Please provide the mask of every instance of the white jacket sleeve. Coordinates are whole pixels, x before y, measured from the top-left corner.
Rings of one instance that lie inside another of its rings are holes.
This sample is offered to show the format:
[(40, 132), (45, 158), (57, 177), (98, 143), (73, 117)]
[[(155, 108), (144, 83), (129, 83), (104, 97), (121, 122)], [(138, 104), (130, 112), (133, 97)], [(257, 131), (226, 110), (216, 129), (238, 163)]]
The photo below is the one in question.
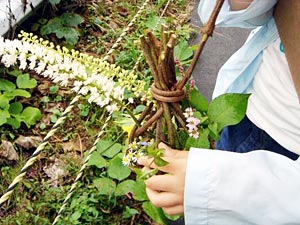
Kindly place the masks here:
[(186, 225), (249, 225), (247, 224), (267, 225), (300, 224), (300, 159), (294, 161), (284, 156), (264, 150), (254, 151), (247, 153), (238, 153), (215, 150), (208, 150), (192, 148), (189, 154), (186, 176), (184, 203), (185, 219)]
[[(218, 16), (216, 24), (223, 27), (234, 27), (251, 28), (255, 28), (264, 24), (272, 17), (273, 13), (273, 8), (277, 1), (278, 0), (255, 0), (249, 5), (247, 9), (238, 11), (231, 11), (229, 5), (228, 0), (225, 0), (224, 4)], [(217, 0), (200, 0), (198, 9), (198, 13), (202, 22), (205, 23), (207, 22), (215, 5)]]

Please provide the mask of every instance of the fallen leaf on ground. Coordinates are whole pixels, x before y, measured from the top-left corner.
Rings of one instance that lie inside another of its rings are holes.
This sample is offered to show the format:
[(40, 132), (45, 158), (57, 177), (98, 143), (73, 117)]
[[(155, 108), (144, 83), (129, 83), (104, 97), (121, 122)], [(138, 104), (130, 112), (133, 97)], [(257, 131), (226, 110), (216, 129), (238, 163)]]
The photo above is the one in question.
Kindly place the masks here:
[(26, 136), (28, 137), (21, 135), (15, 140), (15, 142), (16, 144), (28, 150), (32, 148), (36, 148), (42, 140), (42, 137), (38, 136)]
[(1, 158), (11, 161), (15, 161), (19, 160), (19, 156), (15, 149), (14, 148), (14, 147), (12, 143), (8, 141), (2, 140), (2, 142), (0, 146), (0, 158)]

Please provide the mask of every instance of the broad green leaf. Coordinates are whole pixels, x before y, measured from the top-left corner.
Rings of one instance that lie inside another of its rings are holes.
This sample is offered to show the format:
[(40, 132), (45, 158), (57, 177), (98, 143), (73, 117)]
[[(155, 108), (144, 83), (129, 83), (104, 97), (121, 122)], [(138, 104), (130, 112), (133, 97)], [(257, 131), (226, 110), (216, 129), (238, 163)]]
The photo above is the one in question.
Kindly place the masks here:
[(28, 88), (31, 89), (35, 87), (36, 87), (37, 83), (37, 82), (34, 78), (30, 78), (29, 74), (22, 74), (17, 77), (16, 83), (18, 87), (24, 89)]
[(16, 129), (20, 128), (21, 124), (21, 121), (16, 118), (15, 118), (9, 117), (11, 118), (7, 118), (6, 124), (10, 125), (11, 126), (15, 129)]
[(7, 120), (10, 116), (11, 115), (7, 112), (9, 111), (3, 110), (0, 109), (0, 126), (7, 122)]
[(32, 96), (31, 95), (28, 91), (21, 89), (16, 89), (10, 92), (5, 92), (4, 95), (9, 98), (12, 99), (16, 97), (16, 96), (28, 98)]
[(108, 148), (110, 148), (111, 145), (112, 147), (113, 142), (108, 140), (100, 140), (97, 144), (96, 146), (97, 150), (100, 154), (104, 153)]
[(122, 145), (118, 143), (113, 144), (109, 149), (107, 149), (104, 153), (103, 151), (102, 155), (107, 157), (109, 158), (112, 158), (119, 153), (122, 149)]
[(215, 140), (218, 140), (219, 136), (218, 128), (218, 124), (216, 123), (210, 123), (208, 126), (209, 131), (210, 129), (210, 135), (209, 133), (210, 137), (211, 137)]
[(71, 13), (65, 13), (59, 18), (62, 20), (62, 24), (69, 26), (76, 26), (82, 23), (83, 21), (84, 23), (84, 18), (77, 14)]
[(207, 129), (203, 129), (203, 130), (198, 133), (200, 133), (199, 138), (195, 139), (196, 138), (189, 137), (186, 142), (185, 149), (190, 149), (191, 147), (200, 148), (209, 149), (210, 147), (210, 143), (208, 138), (209, 132), (209, 130)]
[(122, 196), (129, 192), (133, 192), (133, 188), (136, 182), (132, 180), (126, 180), (118, 184), (115, 192), (115, 196)]
[(32, 107), (28, 107), (24, 109), (21, 115), (24, 116), (24, 122), (27, 126), (28, 127), (32, 126), (30, 125), (35, 125), (37, 121), (41, 119), (42, 116), (40, 110), (37, 108)]
[(193, 89), (190, 94), (189, 97), (190, 103), (192, 107), (201, 112), (206, 112), (208, 110), (208, 106), (209, 104), (207, 99), (195, 89)]
[(88, 166), (93, 166), (91, 165), (95, 166), (100, 169), (104, 167), (106, 167), (106, 160), (102, 157), (100, 153), (96, 151), (94, 151), (91, 156), (90, 160), (88, 162)]
[(17, 69), (15, 69), (11, 71), (8, 71), (8, 74), (13, 76), (18, 77), (18, 76), (23, 74), (23, 72)]
[(147, 201), (142, 204), (143, 211), (144, 210), (147, 214), (148, 216), (156, 222), (160, 224), (167, 224), (168, 220), (164, 214), (161, 208), (156, 208), (155, 205), (154, 207), (150, 201)]
[(161, 24), (165, 24), (166, 22), (165, 20), (160, 18), (156, 15), (154, 14), (150, 14), (152, 15), (148, 16), (148, 18), (146, 22), (145, 23), (145, 24), (147, 28), (152, 30), (153, 28), (157, 26), (160, 27)]
[(143, 180), (137, 180), (133, 188), (133, 198), (138, 201), (143, 201), (148, 200), (148, 197), (146, 193), (146, 188), (145, 184)]
[(0, 91), (5, 91), (9, 92), (13, 91), (16, 87), (16, 85), (12, 82), (4, 79), (0, 79)]
[(7, 110), (9, 110), (10, 105), (9, 102), (11, 98), (8, 98), (5, 94), (3, 95), (0, 94), (0, 109)]
[(112, 179), (103, 177), (105, 178), (98, 178), (94, 180), (93, 181), (93, 182), (95, 186), (98, 190), (99, 191), (98, 194), (103, 195), (112, 195), (114, 192), (116, 188), (116, 184)]
[(119, 156), (115, 156), (110, 162), (108, 166), (107, 173), (109, 177), (119, 180), (122, 180), (126, 178), (130, 175), (131, 171), (128, 167), (126, 167), (122, 164), (122, 160)]
[(211, 103), (208, 109), (207, 113), (210, 120), (210, 121), (218, 124), (218, 132), (220, 132), (225, 126), (234, 125), (240, 122), (244, 117), (245, 116), (247, 107), (248, 99), (250, 95), (248, 94), (242, 94), (230, 93), (228, 94), (224, 94), (214, 99)]
[(21, 102), (14, 102), (10, 104), (9, 111), (11, 114), (18, 114), (22, 112), (23, 108), (23, 106)]
[(66, 40), (66, 42), (72, 45), (76, 44), (77, 43), (79, 38), (79, 34), (77, 30), (71, 27), (60, 27), (60, 28), (55, 31), (57, 32), (55, 32), (58, 38), (63, 38), (63, 36)]
[(41, 33), (41, 35), (47, 35), (53, 33), (54, 33), (59, 29), (62, 27), (61, 19), (57, 17), (54, 18), (48, 21), (48, 23), (46, 25), (42, 26), (40, 31)]
[(174, 49), (174, 56), (180, 60), (178, 61), (182, 61), (181, 62), (186, 60), (193, 56), (193, 52), (190, 48), (187, 41), (182, 41), (176, 45)]

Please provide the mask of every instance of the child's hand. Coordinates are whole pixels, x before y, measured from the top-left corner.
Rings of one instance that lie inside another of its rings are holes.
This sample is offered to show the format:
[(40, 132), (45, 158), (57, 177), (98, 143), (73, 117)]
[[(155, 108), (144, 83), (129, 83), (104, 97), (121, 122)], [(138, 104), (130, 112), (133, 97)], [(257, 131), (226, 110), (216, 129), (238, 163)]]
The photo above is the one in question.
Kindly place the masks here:
[(146, 187), (146, 191), (149, 198), (153, 205), (157, 207), (161, 207), (167, 214), (172, 215), (181, 214), (184, 210), (183, 206), (184, 198), (184, 190), (186, 167), (187, 163), (188, 151), (181, 151), (172, 149), (168, 146), (162, 143), (157, 147), (165, 149), (163, 159), (168, 162), (168, 165), (161, 167), (159, 167), (153, 163), (153, 159), (149, 158), (146, 156), (142, 157), (138, 160), (138, 164), (143, 165), (145, 170), (152, 168), (156, 168), (160, 171), (166, 173), (162, 175), (157, 175), (153, 176), (145, 181)]

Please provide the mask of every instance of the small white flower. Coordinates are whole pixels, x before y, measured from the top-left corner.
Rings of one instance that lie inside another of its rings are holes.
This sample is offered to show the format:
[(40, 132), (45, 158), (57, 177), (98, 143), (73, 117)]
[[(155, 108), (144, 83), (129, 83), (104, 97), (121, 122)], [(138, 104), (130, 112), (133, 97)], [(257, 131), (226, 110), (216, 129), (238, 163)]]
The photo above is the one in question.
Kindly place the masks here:
[(17, 55), (15, 54), (4, 54), (2, 57), (2, 58), (1, 62), (4, 63), (5, 66), (8, 67), (12, 66), (13, 65), (17, 62)]
[(107, 111), (111, 113), (112, 112), (117, 111), (118, 107), (117, 104), (111, 104), (113, 105), (109, 105), (106, 107)]
[(185, 113), (182, 114), (187, 118), (192, 117), (194, 112), (193, 109), (194, 108), (189, 107), (185, 109)]
[(200, 123), (200, 120), (198, 118), (194, 117), (191, 117), (187, 118), (186, 122), (189, 124), (185, 125), (190, 129), (196, 129), (198, 124)]
[(199, 138), (199, 132), (196, 130), (189, 130), (189, 136), (196, 139)]
[(27, 65), (27, 58), (25, 53), (21, 53), (18, 58), (20, 62), (20, 64), (19, 68), (22, 70), (26, 69)]
[(133, 102), (134, 104), (134, 100), (131, 96), (129, 99), (128, 97), (128, 102), (132, 104)]
[(122, 164), (125, 166), (129, 166), (131, 163), (131, 162), (130, 158), (126, 155), (124, 155), (122, 160)]

